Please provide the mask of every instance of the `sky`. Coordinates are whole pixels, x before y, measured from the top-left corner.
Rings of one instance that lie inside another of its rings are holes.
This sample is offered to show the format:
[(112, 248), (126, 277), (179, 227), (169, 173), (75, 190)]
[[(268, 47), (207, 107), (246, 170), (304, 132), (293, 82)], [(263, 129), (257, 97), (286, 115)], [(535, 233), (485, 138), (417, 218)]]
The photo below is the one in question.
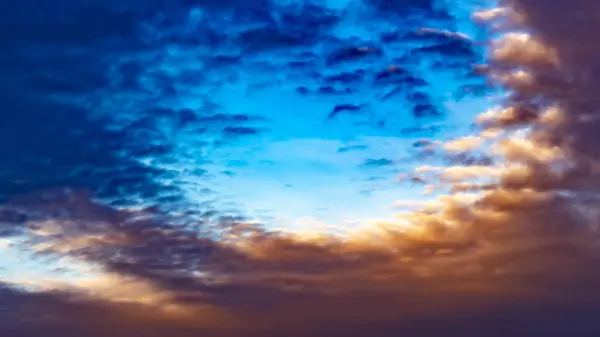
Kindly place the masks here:
[(598, 211), (597, 91), (599, 54), (592, 33), (600, 24), (600, 6), (591, 1), (483, 0), (208, 0), (66, 1), (54, 4), (36, 0), (24, 0), (0, 10), (1, 81), (0, 146), (0, 331), (14, 337), (124, 336), (416, 336), (597, 336), (600, 326), (595, 318), (600, 313)]

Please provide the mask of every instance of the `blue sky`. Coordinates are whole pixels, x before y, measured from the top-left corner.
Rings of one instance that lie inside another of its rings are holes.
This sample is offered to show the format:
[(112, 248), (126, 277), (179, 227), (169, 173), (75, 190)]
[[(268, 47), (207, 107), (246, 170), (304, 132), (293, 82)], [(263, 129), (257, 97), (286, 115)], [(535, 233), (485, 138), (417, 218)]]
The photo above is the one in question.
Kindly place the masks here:
[[(11, 100), (13, 106), (26, 112), (7, 121), (4, 144), (22, 144), (22, 149), (2, 149), (6, 168), (5, 197), (54, 188), (90, 189), (94, 198), (117, 207), (157, 206), (169, 214), (197, 211), (189, 216), (217, 221), (224, 216), (242, 216), (269, 229), (301, 231), (314, 229), (338, 233), (370, 225), (374, 220), (391, 220), (398, 211), (391, 206), (398, 200), (425, 200), (434, 196), (423, 194), (423, 186), (402, 182), (398, 176), (426, 163), (411, 157), (418, 140), (441, 141), (472, 133), (473, 117), (494, 103), (487, 98), (470, 95), (456, 98), (462, 85), (482, 85), (482, 77), (467, 76), (473, 64), (482, 61), (484, 32), (472, 23), (471, 14), (481, 2), (450, 1), (437, 11), (410, 7), (393, 12), (372, 2), (331, 0), (310, 2), (273, 2), (271, 10), (262, 12), (240, 3), (230, 8), (185, 6), (121, 14), (91, 9), (57, 23), (40, 21), (37, 25), (63, 25), (65, 36), (53, 35), (15, 24), (15, 41), (6, 41), (20, 57), (12, 76), (21, 87)], [(38, 270), (69, 278), (73, 274), (66, 274), (27, 252), (14, 250), (1, 260), (5, 275), (15, 275)], [(34, 138), (23, 137), (26, 133), (37, 134)]]
[[(317, 229), (335, 233), (368, 225), (377, 220), (390, 220), (398, 210), (391, 207), (397, 200), (424, 200), (433, 196), (423, 194), (422, 186), (403, 182), (397, 177), (424, 163), (410, 159), (414, 143), (419, 140), (442, 141), (470, 133), (473, 117), (494, 103), (487, 98), (455, 95), (463, 85), (484, 83), (482, 78), (466, 76), (471, 65), (483, 57), (482, 31), (470, 21), (477, 2), (451, 1), (439, 15), (424, 11), (384, 14), (367, 2), (333, 0), (300, 6), (278, 2), (266, 17), (243, 6), (233, 11), (190, 6), (141, 14), (134, 33), (124, 20), (124, 31), (107, 32), (92, 44), (77, 42), (78, 36), (36, 38), (27, 32), (17, 50), (37, 73), (16, 73), (28, 97), (38, 97), (42, 105), (68, 105), (77, 119), (59, 109), (43, 131), (16, 130), (30, 126), (15, 121), (13, 131), (35, 132), (57, 143), (35, 143), (21, 149), (22, 157), (8, 156), (8, 174), (17, 176), (7, 190), (25, 194), (39, 187), (82, 187), (90, 189), (99, 200), (123, 207), (155, 204), (169, 212), (197, 210), (202, 217), (214, 210), (218, 216), (239, 215), (272, 229), (295, 230)], [(376, 82), (394, 66), (423, 83), (416, 86), (399, 82)], [(472, 55), (459, 50), (420, 52), (420, 48), (459, 41)], [(36, 174), (38, 168), (21, 158), (42, 153), (51, 169)], [(336, 61), (335, 55), (366, 46), (373, 55), (344, 56)], [(193, 40), (207, 29), (225, 33), (216, 40)], [(429, 116), (415, 114), (416, 94), (430, 112)], [(275, 23), (283, 37), (257, 34)], [(299, 34), (298, 30), (307, 30), (305, 41), (276, 42)], [(29, 265), (8, 257), (2, 261), (9, 269)], [(79, 60), (75, 67), (66, 67), (61, 62), (72, 57)], [(74, 43), (56, 55), (57, 44), (70, 42)], [(152, 48), (126, 46), (148, 40)], [(466, 37), (443, 37), (448, 33), (462, 33)], [(30, 120), (41, 119), (33, 107)], [(70, 130), (68, 139), (57, 130)], [(89, 26), (90, 35), (101, 27)], [(93, 49), (106, 51), (94, 55)]]
[[(165, 130), (167, 141), (173, 146), (168, 167), (178, 171), (173, 179), (164, 181), (180, 187), (189, 203), (215, 202), (218, 207), (249, 216), (270, 226), (285, 227), (296, 219), (309, 218), (334, 224), (349, 219), (388, 218), (392, 213), (389, 207), (395, 200), (420, 198), (420, 188), (398, 183), (397, 174), (411, 169), (416, 163), (401, 163), (415, 141), (424, 138), (441, 140), (467, 133), (474, 116), (490, 104), (482, 98), (468, 97), (458, 102), (451, 96), (461, 85), (479, 81), (462, 78), (456, 73), (468, 71), (469, 60), (460, 69), (442, 66), (432, 72), (430, 64), (448, 55), (434, 55), (402, 60), (413, 49), (428, 45), (426, 40), (386, 45), (384, 56), (332, 65), (323, 64), (319, 56), (331, 53), (331, 42), (317, 40), (310, 44), (297, 47), (285, 47), (248, 54), (214, 72), (208, 67), (203, 83), (195, 85), (182, 84), (181, 94), (158, 103), (169, 108), (184, 108), (216, 114), (235, 114), (256, 127), (254, 135), (233, 137), (221, 146), (210, 145), (212, 134), (179, 131), (176, 126)], [(449, 20), (422, 20), (394, 25), (393, 20), (375, 23), (369, 7), (357, 2), (327, 2), (329, 15), (342, 18), (326, 29), (327, 39), (338, 39), (376, 45), (382, 34), (397, 31), (402, 34), (426, 28), (454, 31), (461, 29), (475, 40), (477, 31), (470, 21), (470, 12), (473, 8), (465, 4), (449, 6), (454, 17)], [(412, 104), (403, 97), (410, 89), (391, 99), (382, 99), (393, 87), (373, 86), (369, 78), (391, 66), (406, 67), (430, 84), (422, 90), (440, 112), (440, 116), (416, 118), (411, 114)], [(176, 76), (190, 69), (206, 69), (207, 60), (195, 53), (216, 54), (216, 49), (195, 46), (190, 48), (164, 48), (159, 62), (146, 64)], [(337, 83), (337, 90), (352, 90), (348, 93), (328, 94), (314, 94), (315, 90), (326, 88), (327, 78), (355, 71), (365, 72), (360, 79), (350, 83)], [(442, 125), (446, 128), (435, 134), (406, 135), (400, 132), (408, 127)], [(178, 33), (185, 36), (185, 27), (202, 25), (202, 17), (210, 14), (197, 10), (188, 14), (189, 23), (183, 22)], [(360, 111), (346, 111), (329, 118), (336, 106), (361, 106)], [(233, 31), (241, 29), (224, 16), (222, 25)], [(216, 47), (223, 50), (224, 55), (239, 47), (234, 44)], [(198, 178), (194, 166), (207, 170)], [(481, 49), (473, 42), (474, 53), (481, 53)], [(106, 113), (115, 108), (110, 102)], [(301, 68), (289, 67), (294, 62)], [(102, 97), (109, 102), (112, 97)]]

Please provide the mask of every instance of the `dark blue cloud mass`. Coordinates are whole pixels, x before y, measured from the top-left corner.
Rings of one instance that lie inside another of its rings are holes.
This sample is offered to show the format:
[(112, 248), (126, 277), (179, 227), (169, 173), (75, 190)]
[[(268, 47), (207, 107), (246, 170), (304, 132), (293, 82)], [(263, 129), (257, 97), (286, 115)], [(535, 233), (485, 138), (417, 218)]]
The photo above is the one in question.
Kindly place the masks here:
[[(336, 9), (318, 1), (302, 3), (223, 1), (181, 1), (166, 4), (150, 1), (128, 5), (113, 3), (67, 3), (48, 9), (47, 15), (28, 14), (11, 5), (15, 15), (1, 19), (3, 35), (0, 42), (7, 52), (3, 53), (3, 97), (2, 150), (4, 195), (49, 187), (74, 186), (90, 189), (100, 197), (120, 204), (155, 203), (158, 196), (177, 194), (183, 178), (172, 165), (206, 166), (211, 149), (264, 137), (270, 128), (279, 128), (272, 119), (286, 113), (247, 107), (233, 108), (232, 103), (250, 98), (216, 95), (226, 87), (245, 86), (247, 96), (253, 91), (288, 83), (308, 99), (315, 100), (325, 109), (323, 119), (348, 115), (352, 120), (375, 129), (381, 135), (399, 135), (399, 124), (406, 125), (410, 116), (400, 111), (403, 105), (411, 104), (415, 120), (442, 117), (444, 112), (427, 91), (428, 82), (413, 65), (426, 62), (449, 71), (469, 69), (477, 54), (468, 42), (430, 30), (419, 34), (411, 19), (413, 15), (450, 29), (455, 19), (443, 8), (429, 1), (365, 1), (361, 20), (377, 20), (393, 23), (391, 31), (386, 25), (373, 26), (373, 34), (343, 36), (338, 31), (349, 24), (350, 8)], [(397, 111), (386, 116), (372, 102), (393, 100)], [(395, 15), (407, 15), (407, 22), (396, 21)], [(199, 181), (208, 180), (208, 175), (196, 176)]]

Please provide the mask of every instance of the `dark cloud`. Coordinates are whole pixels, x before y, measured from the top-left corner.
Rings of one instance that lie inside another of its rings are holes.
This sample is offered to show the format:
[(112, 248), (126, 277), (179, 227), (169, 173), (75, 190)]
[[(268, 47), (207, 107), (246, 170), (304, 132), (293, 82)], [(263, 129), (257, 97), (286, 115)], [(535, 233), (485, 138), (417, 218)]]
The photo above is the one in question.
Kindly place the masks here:
[(421, 139), (413, 143), (413, 147), (418, 148), (426, 147), (432, 145), (433, 143), (432, 141), (425, 139)]
[(223, 133), (226, 135), (234, 137), (243, 136), (255, 135), (259, 133), (261, 129), (250, 127), (231, 127), (231, 126), (223, 129)]
[(365, 2), (373, 7), (383, 15), (388, 14), (405, 15), (412, 11), (422, 11), (426, 13), (431, 15), (434, 11), (436, 7), (435, 0), (411, 0), (407, 1), (399, 0), (366, 0)]
[(366, 159), (362, 165), (361, 166), (368, 168), (389, 166), (394, 164), (394, 161), (391, 160), (386, 158), (381, 158), (377, 159)]
[(429, 104), (428, 104), (419, 103), (414, 106), (413, 111), (413, 116), (417, 118), (437, 117), (441, 116), (441, 114), (433, 105)]
[[(3, 100), (4, 108), (3, 112), (6, 116), (0, 126), (0, 154), (3, 177), (1, 184), (2, 196), (6, 197), (12, 194), (58, 186), (70, 186), (91, 189), (97, 191), (108, 187), (105, 177), (110, 176), (114, 179), (130, 179), (137, 181), (141, 185), (130, 185), (131, 189), (123, 193), (117, 193), (111, 195), (124, 197), (143, 192), (144, 188), (152, 189), (152, 178), (161, 174), (160, 171), (144, 167), (119, 152), (123, 150), (130, 153), (137, 151), (136, 146), (124, 147), (132, 142), (126, 134), (104, 129), (102, 122), (91, 119), (89, 112), (71, 106), (27, 101), (19, 95), (7, 94)], [(154, 151), (155, 147), (147, 145), (148, 151)]]
[[(259, 11), (265, 11), (257, 16), (240, 13), (244, 19), (255, 18), (266, 25), (262, 27), (243, 31), (238, 37), (240, 44), (245, 47), (247, 51), (252, 52), (261, 51), (266, 49), (285, 48), (310, 45), (316, 42), (320, 38), (324, 37), (324, 32), (331, 28), (338, 21), (339, 17), (333, 13), (328, 11), (323, 7), (311, 4), (305, 4), (297, 6), (282, 7), (279, 11), (281, 15), (280, 22), (286, 22), (283, 26), (276, 21), (272, 14), (277, 11), (277, 6), (273, 5), (266, 7), (252, 7), (252, 15)], [(237, 19), (236, 23), (241, 23)]]
[(442, 125), (433, 124), (429, 124), (427, 125), (423, 125), (404, 128), (400, 130), (400, 133), (405, 136), (415, 136), (432, 135), (437, 133), (441, 131), (445, 127)]
[(329, 76), (325, 78), (325, 81), (329, 83), (338, 83), (342, 84), (349, 85), (355, 84), (363, 81), (365, 77), (367, 72), (363, 69), (359, 69), (352, 72), (345, 72), (334, 75)]
[(449, 58), (456, 58), (470, 62), (474, 62), (478, 60), (478, 57), (469, 40), (463, 39), (449, 39), (445, 41), (440, 41), (436, 39), (438, 43), (430, 46), (421, 47), (415, 50), (415, 53), (420, 54), (430, 54), (436, 56), (442, 56)]
[(383, 56), (383, 51), (377, 47), (371, 46), (343, 46), (337, 48), (330, 53), (327, 57), (326, 61), (329, 66), (332, 66), (347, 62), (363, 60), (364, 58), (371, 57), (379, 57)]
[(352, 145), (348, 146), (340, 147), (337, 152), (342, 153), (343, 153), (356, 150), (364, 150), (368, 148), (366, 145)]
[(342, 90), (334, 88), (335, 87), (329, 86), (322, 86), (316, 91), (320, 94), (331, 95), (339, 95), (348, 94), (353, 92), (354, 91), (348, 88)]
[(412, 78), (406, 69), (393, 66), (383, 70), (379, 72), (375, 75), (375, 79), (374, 84), (377, 85), (402, 84), (409, 78)]
[(328, 118), (334, 118), (342, 114), (355, 114), (362, 113), (362, 112), (365, 107), (364, 105), (346, 104), (339, 104), (334, 107), (330, 113), (329, 112)]
[(3, 23), (3, 31), (12, 33), (3, 36), (2, 42), (21, 45), (32, 43), (46, 45), (56, 45), (69, 47), (85, 45), (89, 46), (116, 37), (131, 37), (136, 34), (137, 23), (140, 18), (136, 13), (126, 12), (117, 12), (103, 6), (95, 6), (93, 7), (83, 7), (76, 11), (74, 15), (66, 20), (62, 17), (57, 15), (53, 17), (50, 13), (42, 22), (35, 20), (26, 24), (14, 22)]

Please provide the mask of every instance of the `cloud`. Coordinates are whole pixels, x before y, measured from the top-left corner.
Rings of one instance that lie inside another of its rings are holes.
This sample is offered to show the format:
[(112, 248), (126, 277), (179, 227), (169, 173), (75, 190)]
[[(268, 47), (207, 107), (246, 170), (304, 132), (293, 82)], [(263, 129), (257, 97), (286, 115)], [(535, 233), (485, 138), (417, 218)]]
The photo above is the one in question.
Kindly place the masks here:
[(484, 140), (480, 138), (475, 136), (468, 136), (455, 139), (444, 144), (444, 150), (452, 152), (464, 152), (472, 150), (477, 148)]
[(380, 49), (374, 47), (362, 46), (357, 47), (342, 47), (335, 50), (328, 56), (326, 61), (329, 66), (333, 66), (342, 63), (356, 61), (361, 60), (367, 57), (374, 56), (381, 57), (383, 53)]
[(404, 15), (412, 11), (421, 11), (429, 14), (433, 12), (435, 7), (432, 0), (412, 0), (408, 1), (394, 0), (367, 0), (366, 3), (372, 6), (382, 15), (394, 14), (395, 15)]
[(372, 159), (367, 159), (363, 162), (361, 166), (366, 168), (370, 168), (385, 167), (390, 166), (394, 164), (394, 161), (391, 160), (386, 158), (373, 159), (371, 158)]
[(328, 116), (328, 118), (334, 118), (341, 114), (358, 114), (363, 113), (363, 109), (364, 107), (363, 105), (345, 104), (339, 104), (341, 105), (337, 105), (333, 108)]
[(536, 41), (531, 35), (524, 33), (508, 33), (503, 36), (503, 38), (497, 41), (492, 57), (501, 61), (521, 65), (537, 65), (541, 63), (554, 63), (558, 62), (555, 55), (555, 52), (547, 47), (539, 41)]
[[(476, 335), (496, 325), (485, 316), (500, 320), (512, 317), (518, 320), (505, 328), (514, 330), (527, 317), (541, 322), (548, 333), (558, 327), (553, 319), (556, 313), (574, 315), (582, 297), (596, 295), (591, 286), (599, 277), (582, 269), (594, 248), (584, 237), (557, 226), (558, 232), (547, 232), (551, 225), (560, 225), (559, 221), (539, 223), (547, 216), (542, 209), (553, 209), (553, 216), (561, 215), (566, 204), (542, 194), (493, 191), (482, 199), (445, 197), (428, 214), (417, 212), (406, 218), (418, 226), (394, 233), (390, 224), (382, 226), (380, 233), (368, 231), (345, 242), (329, 237), (289, 237), (263, 232), (248, 223), (230, 223), (226, 229), (230, 234), (219, 243), (199, 238), (193, 233), (157, 223), (145, 223), (145, 215), (108, 212), (104, 206), (88, 204), (88, 212), (102, 215), (77, 221), (78, 230), (102, 227), (101, 232), (118, 231), (131, 239), (117, 243), (104, 240), (102, 245), (58, 253), (103, 266), (102, 277), (69, 285), (54, 285), (41, 292), (9, 290), (4, 303), (16, 303), (8, 313), (21, 319), (2, 324), (21, 336), (35, 335), (46, 328), (49, 332), (84, 331), (96, 337), (116, 332), (101, 325), (120, 326), (120, 334), (136, 336), (155, 331), (188, 334), (201, 333), (229, 336), (243, 330), (257, 336), (316, 332), (327, 327), (333, 336), (351, 332), (359, 336), (403, 333), (418, 336), (444, 331), (451, 336), (450, 326), (465, 324), (461, 334)], [(66, 209), (86, 205), (85, 201), (56, 200)], [(566, 296), (551, 291), (565, 285), (579, 285)], [(461, 221), (457, 230), (443, 229), (442, 222)], [(595, 310), (594, 301), (589, 297), (589, 310)], [(424, 320), (439, 322), (435, 325), (418, 323)], [(488, 231), (485, 241), (477, 238)], [(474, 199), (478, 205), (468, 212)], [(523, 336), (532, 332), (526, 329), (520, 332)]]
[[(520, 12), (535, 38), (535, 49), (529, 43), (533, 40), (508, 37), (496, 55), (497, 71), (502, 72), (502, 62), (531, 67), (531, 81), (522, 85), (535, 85), (545, 72), (565, 74), (571, 84), (570, 95), (558, 96), (555, 90), (541, 91), (534, 101), (528, 101), (530, 91), (517, 91), (506, 102), (510, 117), (493, 125), (511, 135), (498, 143), (498, 155), (505, 166), (423, 167), (417, 173), (446, 172), (455, 184), (465, 184), (464, 179), (490, 176), (496, 180), (480, 190), (444, 195), (423, 208), (399, 214), (397, 219), (347, 237), (290, 235), (268, 231), (242, 218), (224, 218), (219, 223), (188, 222), (183, 225), (159, 209), (120, 210), (92, 201), (92, 195), (71, 190), (48, 190), (12, 199), (3, 206), (1, 226), (9, 236), (28, 238), (20, 243), (22, 249), (38, 249), (39, 257), (70, 258), (97, 268), (97, 278), (91, 281), (27, 291), (6, 283), (0, 290), (1, 299), (0, 328), (17, 337), (82, 335), (98, 337), (122, 335), (127, 337), (168, 335), (183, 336), (295, 336), (327, 335), (332, 336), (532, 336), (596, 335), (600, 329), (597, 318), (600, 307), (598, 260), (599, 256), (597, 210), (597, 126), (593, 111), (597, 104), (597, 78), (584, 74), (597, 69), (598, 52), (590, 36), (597, 21), (592, 16), (598, 6), (592, 2), (555, 0), (551, 5), (532, 0), (518, 0)], [(540, 100), (560, 108), (562, 118), (537, 118), (538, 113), (515, 113), (524, 102), (535, 106)], [(575, 16), (579, 24), (561, 24)], [(538, 49), (555, 50), (555, 54), (540, 53)], [(387, 10), (384, 3), (377, 3), (379, 10)]]
[(365, 150), (369, 147), (366, 145), (350, 145), (348, 146), (340, 147), (337, 152), (341, 153), (345, 153), (351, 151), (356, 151)]

